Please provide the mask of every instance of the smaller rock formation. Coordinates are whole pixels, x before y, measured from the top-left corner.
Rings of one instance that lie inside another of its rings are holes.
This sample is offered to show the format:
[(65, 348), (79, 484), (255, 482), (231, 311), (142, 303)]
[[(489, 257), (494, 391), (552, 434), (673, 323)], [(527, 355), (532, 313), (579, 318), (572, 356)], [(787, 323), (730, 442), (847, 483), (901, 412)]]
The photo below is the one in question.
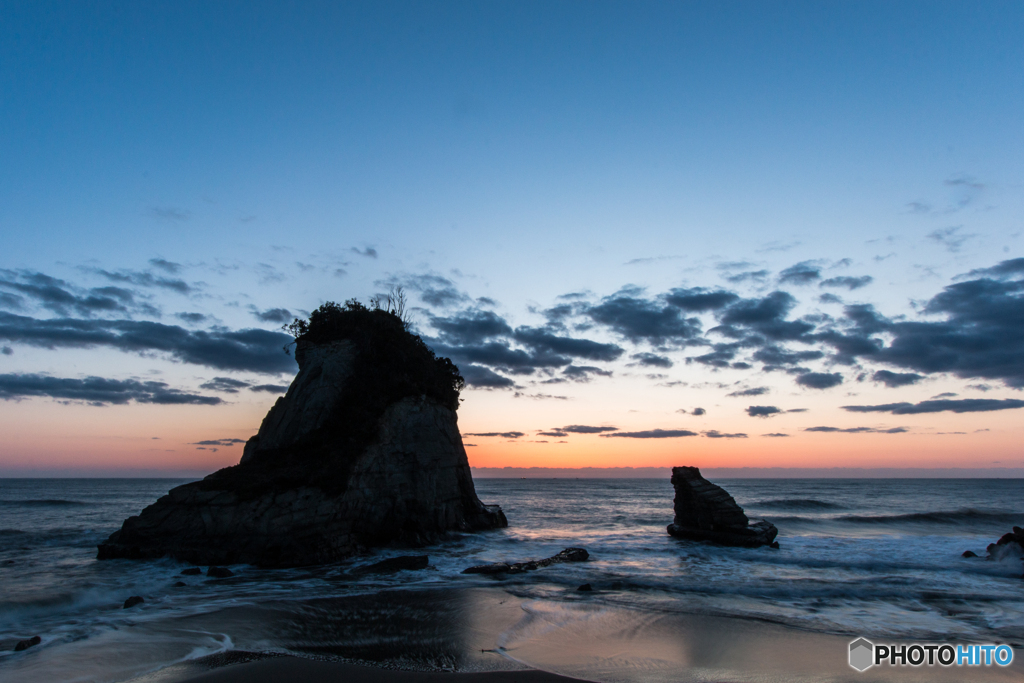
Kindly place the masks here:
[(581, 585), (577, 588), (577, 591), (584, 592), (589, 592), (593, 591), (592, 585), (590, 583), (586, 583)]
[(22, 651), (41, 643), (41, 639), (38, 635), (31, 638), (19, 641), (14, 647), (14, 651)]
[(538, 560), (513, 563), (498, 563), (474, 566), (463, 570), (462, 574), (495, 574), (506, 573), (513, 574), (531, 570), (557, 563), (586, 561), (589, 557), (588, 551), (581, 548), (567, 548), (554, 556)]
[(143, 597), (139, 596), (131, 596), (125, 601), (123, 605), (123, 609), (128, 609), (136, 606), (145, 602)]
[(978, 555), (972, 551), (968, 550), (963, 552), (961, 556), (964, 558), (974, 558), (978, 557)]
[(179, 573), (182, 575), (200, 575), (202, 572), (199, 567), (192, 567), (184, 569)]
[(779, 546), (774, 540), (778, 532), (775, 526), (764, 520), (751, 522), (738, 504), (725, 490), (703, 478), (698, 467), (674, 467), (671, 481), (675, 488), (674, 508), (675, 516), (673, 523), (667, 527), (668, 533), (674, 537), (692, 540), (707, 541), (723, 545), (744, 547)]
[(213, 578), (227, 578), (232, 576), (235, 574), (231, 570), (225, 567), (213, 566), (209, 566), (205, 576)]
[(987, 545), (988, 559), (992, 560), (999, 561), (1009, 558), (1024, 558), (1024, 531), (1021, 527), (1013, 526), (1011, 532), (1005, 534), (995, 543)]
[(377, 574), (392, 573), (404, 570), (418, 570), (427, 569), (429, 562), (429, 555), (420, 555), (418, 556), (402, 556), (390, 558), (365, 566), (354, 569), (352, 573), (359, 574)]

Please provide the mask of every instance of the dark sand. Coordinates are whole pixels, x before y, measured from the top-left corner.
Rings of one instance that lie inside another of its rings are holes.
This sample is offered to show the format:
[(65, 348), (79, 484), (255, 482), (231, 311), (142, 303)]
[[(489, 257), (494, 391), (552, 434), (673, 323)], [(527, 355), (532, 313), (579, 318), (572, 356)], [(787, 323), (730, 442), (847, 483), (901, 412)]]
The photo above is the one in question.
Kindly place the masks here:
[[(304, 603), (301, 610), (281, 613), (272, 608), (263, 613), (264, 622), (256, 625), (254, 612), (240, 614), (256, 631), (247, 636), (242, 628), (232, 628), (235, 651), (187, 662), (134, 679), (138, 683), (260, 682), (325, 683), (332, 681), (379, 683), (534, 683), (577, 680), (611, 683), (807, 682), (970, 681), (1024, 681), (1024, 654), (1018, 651), (1011, 667), (876, 666), (862, 673), (848, 667), (848, 644), (854, 637), (808, 632), (767, 622), (703, 615), (634, 610), (594, 599), (597, 595), (566, 595), (563, 599), (531, 600), (496, 589), (400, 591)], [(259, 631), (276, 633), (275, 640), (301, 656), (274, 656), (256, 661), (245, 650), (258, 651)]]
[(533, 670), (465, 673), (419, 672), (393, 670), (335, 662), (317, 661), (292, 657), (279, 657), (252, 662), (227, 666), (187, 679), (189, 683), (397, 683), (570, 683), (578, 680), (546, 672)]

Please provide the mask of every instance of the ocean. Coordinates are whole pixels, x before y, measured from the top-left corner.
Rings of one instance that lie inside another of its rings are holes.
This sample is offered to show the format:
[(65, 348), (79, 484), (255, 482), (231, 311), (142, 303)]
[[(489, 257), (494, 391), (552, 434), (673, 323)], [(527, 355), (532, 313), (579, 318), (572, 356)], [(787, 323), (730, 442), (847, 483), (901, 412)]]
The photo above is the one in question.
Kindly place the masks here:
[[(477, 479), (480, 500), (502, 506), (510, 523), (508, 529), (452, 536), (426, 549), (385, 548), (334, 566), (282, 570), (232, 566), (235, 576), (224, 579), (180, 575), (186, 565), (173, 561), (95, 561), (96, 545), (134, 514), (186, 479), (7, 479), (0, 482), (0, 681), (120, 681), (158, 673), (166, 667), (213, 654), (241, 650), (327, 656), (418, 668), (463, 669), (488, 666), (447, 649), (441, 636), (429, 637), (431, 614), (454, 608), (444, 597), (449, 589), (501, 589), (541, 616), (548, 629), (599, 612), (640, 615), (706, 615), (838, 636), (974, 643), (1024, 643), (1024, 586), (1021, 560), (994, 562), (984, 559), (986, 547), (1015, 525), (1024, 526), (1024, 480), (718, 479), (752, 518), (767, 518), (779, 528), (779, 550), (725, 548), (670, 538), (664, 529), (672, 520), (672, 487), (666, 479)], [(546, 558), (569, 546), (586, 548), (589, 562), (557, 565), (503, 578), (460, 573), (473, 564)], [(384, 558), (406, 554), (429, 554), (428, 570), (368, 576), (351, 570)], [(520, 665), (540, 665), (512, 654), (521, 628), (499, 635), (500, 654)], [(17, 640), (39, 635), (42, 643), (24, 652), (12, 652)], [(404, 613), (400, 595), (417, 595), (423, 599)], [(145, 604), (126, 610), (121, 604), (131, 595), (144, 596)], [(601, 680), (630, 680), (630, 673), (597, 674)], [(576, 590), (585, 582), (595, 589), (588, 594)], [(960, 557), (970, 549), (980, 558)]]

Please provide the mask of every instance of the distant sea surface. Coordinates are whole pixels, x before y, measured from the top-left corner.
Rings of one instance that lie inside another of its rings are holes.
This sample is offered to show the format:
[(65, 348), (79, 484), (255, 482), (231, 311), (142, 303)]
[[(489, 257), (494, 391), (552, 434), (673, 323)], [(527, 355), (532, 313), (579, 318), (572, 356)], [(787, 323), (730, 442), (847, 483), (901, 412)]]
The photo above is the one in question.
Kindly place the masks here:
[[(780, 550), (723, 548), (670, 538), (664, 529), (672, 520), (673, 489), (666, 479), (477, 479), (477, 493), (484, 502), (501, 504), (510, 522), (507, 530), (457, 535), (426, 549), (386, 548), (339, 565), (274, 571), (235, 565), (236, 577), (220, 580), (178, 574), (186, 565), (173, 561), (95, 561), (96, 547), (127, 518), (186, 480), (150, 479), (0, 479), (0, 679), (115, 681), (188, 659), (236, 648), (244, 640), (239, 623), (210, 616), (247, 610), (249, 624), (267, 604), (299, 614), (311, 599), (375, 594), (385, 590), (493, 586), (552, 606), (577, 597), (576, 586), (589, 582), (596, 591), (588, 600), (630, 610), (708, 614), (766, 621), (815, 632), (936, 641), (1024, 643), (1024, 586), (1021, 561), (985, 561), (985, 548), (1015, 525), (1024, 526), (1024, 480), (853, 480), (799, 479), (719, 480), (751, 517), (770, 519), (779, 529)], [(502, 579), (460, 573), (472, 564), (545, 558), (567, 547), (587, 548), (590, 562), (554, 566)], [(353, 568), (398, 554), (430, 555), (431, 569), (384, 576), (352, 575)], [(272, 630), (261, 635), (257, 646), (268, 651), (295, 651), (295, 643), (276, 639)], [(39, 634), (43, 643), (27, 653), (11, 652), (15, 641)], [(123, 611), (122, 604), (131, 594), (145, 597), (145, 607)], [(182, 628), (183, 619), (204, 615), (203, 628)], [(981, 558), (962, 559), (964, 550), (973, 550)]]

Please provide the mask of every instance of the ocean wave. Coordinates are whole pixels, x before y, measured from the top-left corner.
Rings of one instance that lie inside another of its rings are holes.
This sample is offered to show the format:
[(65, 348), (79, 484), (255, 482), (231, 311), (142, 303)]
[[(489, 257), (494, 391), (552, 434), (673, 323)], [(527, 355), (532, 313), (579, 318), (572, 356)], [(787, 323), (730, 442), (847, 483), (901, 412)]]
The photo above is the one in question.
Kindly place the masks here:
[(857, 515), (846, 515), (833, 518), (829, 521), (848, 522), (862, 524), (895, 524), (904, 523), (927, 524), (956, 524), (968, 522), (997, 522), (1005, 524), (1019, 523), (1024, 521), (1024, 515), (1018, 513), (987, 511), (967, 508), (957, 510), (911, 513), (895, 515), (879, 515), (875, 516)]
[(46, 506), (55, 507), (78, 506), (86, 506), (91, 504), (82, 501), (59, 499), (28, 499), (26, 500), (0, 500), (0, 507), (29, 507)]
[(814, 499), (774, 499), (754, 502), (749, 506), (758, 508), (786, 510), (839, 510), (846, 509), (844, 506)]

